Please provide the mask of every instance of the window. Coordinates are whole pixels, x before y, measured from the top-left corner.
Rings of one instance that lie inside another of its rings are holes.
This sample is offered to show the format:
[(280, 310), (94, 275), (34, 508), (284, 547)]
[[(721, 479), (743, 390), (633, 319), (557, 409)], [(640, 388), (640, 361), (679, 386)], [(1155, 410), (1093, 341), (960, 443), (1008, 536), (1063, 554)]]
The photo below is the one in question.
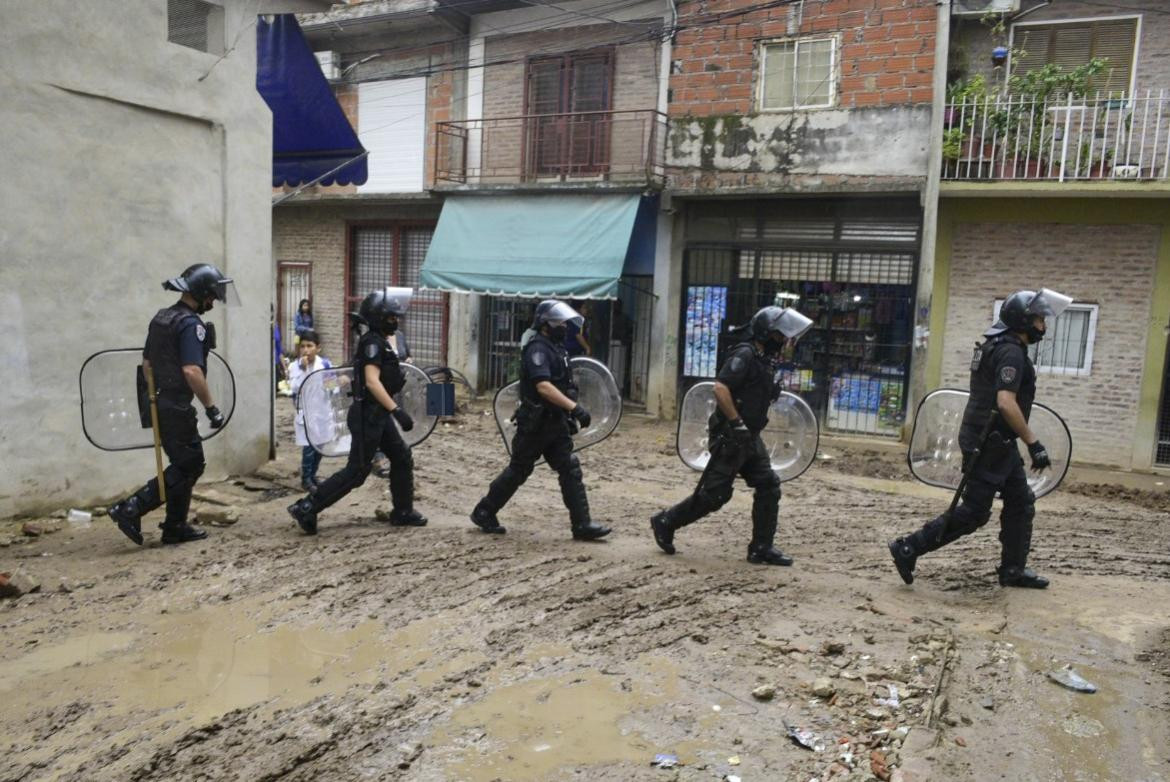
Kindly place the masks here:
[(1022, 74), (1053, 64), (1066, 71), (1089, 62), (1093, 57), (1107, 60), (1106, 70), (1089, 80), (1089, 92), (1130, 92), (1137, 35), (1138, 17), (1127, 17), (1040, 24), (1017, 24), (1012, 27), (1012, 49), (1018, 53), (1011, 67), (1015, 73)]
[(527, 65), (527, 114), (534, 115), (526, 124), (527, 146), (526, 170), (535, 175), (589, 175), (603, 173), (609, 165), (610, 145), (613, 62), (613, 50), (604, 49), (579, 54), (531, 59)]
[(772, 110), (829, 107), (835, 103), (836, 42), (834, 38), (795, 40), (766, 44), (762, 47), (760, 102), (761, 110)]
[(368, 180), (358, 187), (358, 192), (394, 193), (422, 192), (424, 188), (424, 174), (427, 77), (417, 77), (358, 83), (358, 136), (364, 148), (368, 150)]
[[(1038, 373), (1083, 376), (1090, 376), (1098, 312), (1098, 305), (1074, 303), (1056, 319), (1047, 319), (1045, 337), (1039, 343), (1029, 346), (1028, 353)], [(1003, 300), (997, 298), (993, 311), (993, 319), (998, 320)]]
[(224, 49), (223, 7), (201, 0), (168, 0), (167, 7), (168, 41), (180, 45), (217, 55), (222, 54)]

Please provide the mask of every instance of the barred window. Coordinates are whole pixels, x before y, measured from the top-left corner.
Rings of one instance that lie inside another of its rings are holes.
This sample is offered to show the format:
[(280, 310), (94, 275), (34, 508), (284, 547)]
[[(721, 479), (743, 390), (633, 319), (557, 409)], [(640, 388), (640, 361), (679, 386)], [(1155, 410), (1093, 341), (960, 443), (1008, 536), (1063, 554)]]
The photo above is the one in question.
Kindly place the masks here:
[[(1028, 353), (1038, 373), (1084, 376), (1090, 376), (1098, 313), (1098, 305), (1073, 303), (1058, 318), (1047, 318), (1045, 338), (1038, 343), (1029, 346)], [(994, 306), (993, 319), (998, 320), (1003, 300), (997, 299)]]
[(832, 37), (813, 39), (800, 39), (764, 44), (761, 51), (760, 106), (762, 110), (774, 110), (831, 107), (835, 102), (836, 39)]
[(167, 0), (168, 41), (180, 45), (217, 55), (222, 54), (224, 49), (224, 9), (220, 6), (201, 0)]

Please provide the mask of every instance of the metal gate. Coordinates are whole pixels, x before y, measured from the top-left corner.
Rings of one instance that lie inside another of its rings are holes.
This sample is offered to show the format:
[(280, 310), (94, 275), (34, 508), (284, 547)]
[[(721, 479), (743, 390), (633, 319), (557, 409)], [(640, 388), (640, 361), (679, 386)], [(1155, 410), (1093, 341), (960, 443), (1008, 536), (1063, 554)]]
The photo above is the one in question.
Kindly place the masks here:
[(681, 361), (683, 385), (715, 375), (723, 353), (734, 339), (727, 331), (746, 322), (759, 307), (790, 302), (816, 324), (784, 361), (782, 375), (786, 389), (800, 394), (815, 409), (827, 430), (898, 436), (905, 419), (905, 398), (909, 375), (920, 220), (916, 205), (867, 207), (854, 203), (764, 204), (734, 210), (723, 207), (720, 226), (711, 232), (711, 216), (703, 213), (704, 205), (693, 204), (688, 223), (696, 219), (703, 233), (719, 239), (688, 241), (684, 266)]
[[(447, 346), (448, 295), (438, 291), (418, 290), (420, 271), (434, 231), (433, 225), (387, 225), (351, 227), (351, 252), (347, 290), (347, 311), (354, 311), (369, 292), (385, 285), (407, 286), (416, 290), (408, 315), (402, 320), (401, 330), (405, 337), (414, 363), (422, 367), (446, 365)], [(352, 335), (347, 335), (346, 353), (351, 352)]]
[(300, 301), (307, 299), (311, 300), (311, 264), (302, 262), (278, 262), (278, 285), (277, 320), (282, 336), (282, 347), (286, 355), (292, 356), (296, 353), (294, 320)]
[[(624, 398), (634, 403), (645, 403), (650, 363), (650, 339), (654, 297), (651, 277), (626, 277), (621, 280), (618, 298), (612, 300), (572, 301), (573, 305), (585, 313), (593, 357), (606, 364), (613, 373)], [(524, 332), (531, 325), (538, 298), (498, 296), (484, 296), (481, 309), (480, 348), (480, 390), (498, 388), (518, 379), (520, 368), (520, 343)]]
[(1170, 341), (1168, 339), (1159, 412), (1159, 420), (1158, 424), (1155, 463), (1161, 466), (1170, 466)]

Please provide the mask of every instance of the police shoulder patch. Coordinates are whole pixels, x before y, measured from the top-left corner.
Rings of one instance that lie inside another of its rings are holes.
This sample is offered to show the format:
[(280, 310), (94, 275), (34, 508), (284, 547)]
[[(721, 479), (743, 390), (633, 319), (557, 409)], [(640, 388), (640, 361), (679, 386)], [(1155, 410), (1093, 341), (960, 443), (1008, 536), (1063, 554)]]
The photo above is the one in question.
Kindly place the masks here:
[(195, 336), (199, 342), (204, 342), (206, 337), (206, 329), (204, 325), (200, 324), (196, 324), (195, 329)]
[(744, 371), (746, 367), (746, 361), (740, 355), (736, 354), (731, 357), (728, 363), (728, 368), (730, 372), (738, 374)]
[(533, 364), (538, 367), (544, 366), (546, 362), (546, 355), (545, 351), (539, 349), (533, 350), (532, 360)]
[(1000, 370), (1000, 379), (1002, 383), (1009, 384), (1015, 380), (1017, 373), (1017, 369), (1013, 366), (1003, 366)]
[(365, 349), (365, 356), (370, 359), (376, 358), (380, 351), (379, 345), (373, 341), (369, 341)]

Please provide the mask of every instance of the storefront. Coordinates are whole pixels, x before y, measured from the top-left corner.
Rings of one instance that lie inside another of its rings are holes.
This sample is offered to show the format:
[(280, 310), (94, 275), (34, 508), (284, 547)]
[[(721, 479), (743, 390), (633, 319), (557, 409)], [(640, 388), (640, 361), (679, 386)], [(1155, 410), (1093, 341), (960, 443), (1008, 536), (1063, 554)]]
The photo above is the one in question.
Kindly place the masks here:
[(748, 201), (709, 201), (688, 203), (683, 279), (680, 352), (680, 381), (684, 388), (715, 375), (724, 350), (736, 339), (728, 330), (747, 322), (758, 308), (771, 304), (793, 305), (817, 324), (785, 359), (781, 373), (787, 388), (802, 395), (820, 416), (824, 427), (831, 431), (898, 436), (905, 420), (921, 218), (916, 199), (855, 198)]

